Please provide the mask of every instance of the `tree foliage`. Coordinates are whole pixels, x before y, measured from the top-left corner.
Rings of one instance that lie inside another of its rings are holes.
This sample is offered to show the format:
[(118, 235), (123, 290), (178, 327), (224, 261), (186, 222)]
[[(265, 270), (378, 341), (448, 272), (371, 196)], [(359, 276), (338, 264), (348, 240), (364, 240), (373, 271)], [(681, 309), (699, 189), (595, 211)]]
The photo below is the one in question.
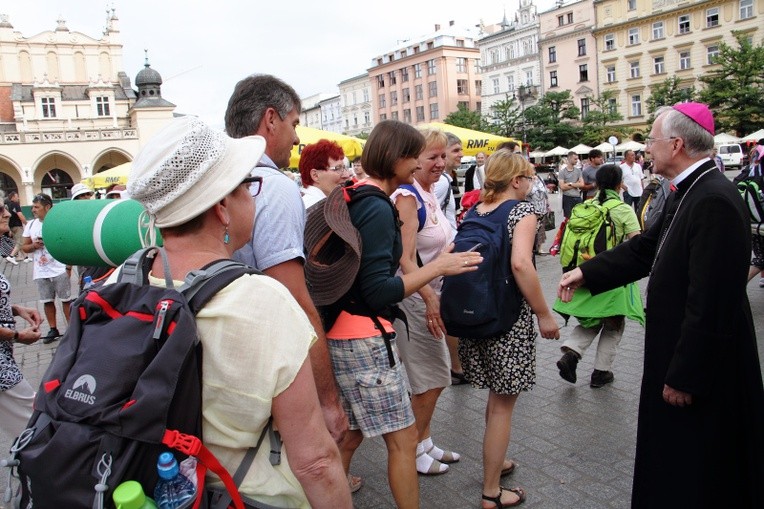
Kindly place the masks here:
[(648, 124), (652, 124), (655, 118), (654, 112), (662, 106), (670, 106), (679, 102), (692, 101), (696, 99), (696, 92), (694, 87), (682, 87), (682, 79), (676, 76), (672, 76), (661, 83), (652, 88), (650, 96), (646, 102), (649, 115), (648, 120)]
[(714, 113), (718, 132), (734, 131), (736, 135), (743, 136), (764, 127), (764, 54), (764, 42), (754, 46), (749, 39), (750, 35), (735, 33), (737, 48), (721, 42), (718, 55), (713, 62), (719, 65), (699, 79), (706, 86), (699, 92), (700, 100), (708, 104)]
[(487, 124), (480, 111), (470, 111), (464, 104), (459, 104), (457, 111), (449, 113), (444, 119), (444, 123), (464, 128), (480, 131), (485, 131)]
[(489, 118), (490, 125), (489, 130), (494, 134), (507, 137), (513, 137), (517, 139), (521, 139), (522, 124), (522, 111), (521, 106), (515, 97), (507, 93), (505, 99), (495, 102), (491, 108), (491, 115)]
[(525, 132), (527, 140), (533, 149), (551, 149), (558, 145), (566, 147), (574, 146), (580, 142), (582, 130), (577, 121), (580, 115), (580, 109), (574, 105), (570, 90), (559, 92), (548, 92), (539, 99), (538, 103), (525, 109), (523, 115), (525, 122)]
[(628, 136), (630, 129), (612, 124), (623, 119), (622, 115), (618, 112), (618, 106), (612, 107), (610, 101), (617, 98), (617, 93), (613, 89), (602, 93), (599, 97), (591, 98), (590, 105), (590, 109), (583, 121), (583, 130), (581, 142), (591, 146), (595, 146), (607, 140), (609, 136), (614, 135), (620, 139), (624, 139)]

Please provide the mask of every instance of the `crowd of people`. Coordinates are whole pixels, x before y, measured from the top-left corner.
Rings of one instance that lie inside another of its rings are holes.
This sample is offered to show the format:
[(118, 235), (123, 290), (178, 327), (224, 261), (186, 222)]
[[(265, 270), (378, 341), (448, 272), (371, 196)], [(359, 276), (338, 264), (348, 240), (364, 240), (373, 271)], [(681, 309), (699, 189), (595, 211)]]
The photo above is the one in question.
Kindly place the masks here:
[[(519, 394), (535, 387), (536, 338), (560, 339), (560, 327), (542, 293), (533, 255), (544, 255), (545, 223), (551, 212), (545, 183), (512, 144), (478, 156), (461, 192), (456, 174), (463, 150), (458, 139), (437, 129), (418, 129), (396, 120), (382, 121), (372, 130), (359, 161), (347, 162), (340, 146), (326, 139), (303, 148), (299, 169), (302, 189), (283, 173), (297, 138), (301, 101), (291, 86), (270, 75), (252, 75), (237, 83), (225, 114), (225, 135), (192, 117), (177, 118), (148, 142), (133, 162), (127, 193), (142, 204), (162, 235), (165, 253), (153, 264), (150, 283), (160, 287), (220, 258), (234, 258), (263, 273), (242, 276), (216, 295), (196, 317), (203, 349), (204, 443), (233, 472), (272, 418), (285, 446), (282, 463), (274, 465), (260, 452), (238, 488), (244, 496), (272, 507), (352, 507), (351, 495), (364, 481), (350, 472), (354, 453), (365, 438), (382, 437), (386, 445), (389, 488), (398, 507), (419, 507), (419, 475), (445, 475), (460, 458), (444, 437), (432, 436), (431, 421), (439, 396), (450, 384), (465, 383), (489, 391), (485, 415), (481, 504), (484, 509), (513, 507), (527, 500), (524, 487), (503, 488), (500, 480), (515, 471), (516, 463), (508, 457), (513, 410)], [(558, 175), (565, 218), (584, 199), (609, 207), (621, 245), (562, 275), (554, 310), (579, 320), (564, 341), (558, 366), (562, 379), (575, 383), (577, 362), (599, 334), (591, 388), (613, 383), (612, 366), (627, 317), (646, 325), (646, 344), (632, 505), (636, 507), (709, 506), (718, 502), (711, 485), (736, 487), (724, 492), (725, 502), (734, 507), (762, 507), (764, 501), (757, 484), (764, 476), (764, 395), (752, 321), (745, 288), (752, 232), (738, 195), (711, 158), (713, 118), (706, 105), (687, 103), (659, 110), (646, 147), (656, 173), (676, 186), (655, 224), (642, 232), (634, 207), (642, 194), (643, 172), (632, 151), (621, 166), (603, 163), (602, 152), (592, 149), (583, 168), (572, 152)], [(484, 217), (507, 210), (506, 228), (511, 244), (510, 268), (522, 298), (519, 316), (513, 327), (491, 338), (450, 337), (440, 314), (442, 278), (472, 272), (484, 260), (477, 251), (453, 252), (459, 211), (471, 190), (479, 197), (469, 213)], [(12, 341), (31, 343), (40, 338), (38, 312), (9, 304), (7, 280), (0, 276), (0, 346), (4, 361), (0, 421), (3, 430), (21, 430), (31, 412), (32, 391), (13, 363)], [(335, 215), (344, 204), (356, 236), (357, 269), (322, 288), (309, 287), (305, 275), (307, 215)], [(53, 338), (56, 319), (48, 310), (57, 295), (66, 305), (70, 300), (56, 274), (45, 272), (38, 286)], [(28, 223), (19, 246), (42, 268), (51, 269), (40, 234)], [(52, 204), (39, 194), (32, 209), (40, 224)], [(649, 275), (647, 309), (643, 309), (635, 281)], [(332, 306), (316, 305), (316, 292), (331, 296)], [(27, 320), (31, 327), (16, 331), (12, 314)], [(10, 211), (4, 208), (0, 229), (9, 230)], [(369, 193), (369, 197), (353, 201), (352, 193)]]

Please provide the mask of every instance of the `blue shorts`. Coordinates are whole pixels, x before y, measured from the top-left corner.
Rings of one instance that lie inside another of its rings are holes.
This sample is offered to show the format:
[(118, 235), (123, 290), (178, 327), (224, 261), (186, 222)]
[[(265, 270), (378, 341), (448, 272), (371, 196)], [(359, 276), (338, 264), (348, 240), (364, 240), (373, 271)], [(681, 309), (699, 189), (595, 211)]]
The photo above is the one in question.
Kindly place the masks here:
[(348, 417), (350, 430), (361, 430), (364, 437), (374, 437), (401, 430), (413, 425), (415, 420), (402, 370), (395, 340), (390, 341), (396, 363), (394, 367), (390, 367), (387, 348), (381, 335), (376, 337), (347, 340), (327, 340), (334, 373), (340, 389), (342, 405)]

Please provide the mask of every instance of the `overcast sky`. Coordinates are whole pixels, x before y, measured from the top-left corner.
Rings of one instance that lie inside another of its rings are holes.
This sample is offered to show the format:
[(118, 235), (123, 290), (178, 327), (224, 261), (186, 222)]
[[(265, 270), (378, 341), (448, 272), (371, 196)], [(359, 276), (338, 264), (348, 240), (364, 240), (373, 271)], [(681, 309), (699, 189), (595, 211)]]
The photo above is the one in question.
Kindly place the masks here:
[[(133, 80), (144, 64), (144, 49), (148, 49), (150, 64), (163, 76), (162, 96), (177, 105), (176, 112), (195, 114), (214, 125), (222, 126), (226, 104), (236, 82), (247, 75), (258, 72), (274, 74), (291, 84), (302, 97), (321, 92), (336, 92), (339, 82), (366, 72), (373, 58), (390, 50), (401, 40), (416, 38), (433, 31), (436, 23), (445, 26), (453, 19), (458, 26), (473, 27), (482, 21), (486, 25), (501, 22), (505, 8), (509, 21), (513, 19), (520, 0), (501, 1), (481, 0), (391, 0), (352, 1), (340, 0), (225, 0), (209, 1), (187, 0), (133, 0), (129, 1), (71, 0), (0, 0), (0, 14), (7, 14), (14, 29), (27, 37), (55, 28), (58, 17), (62, 16), (70, 30), (99, 38), (105, 26), (107, 5), (115, 7), (121, 30), (124, 70)], [(554, 0), (534, 0), (539, 13), (554, 7)]]

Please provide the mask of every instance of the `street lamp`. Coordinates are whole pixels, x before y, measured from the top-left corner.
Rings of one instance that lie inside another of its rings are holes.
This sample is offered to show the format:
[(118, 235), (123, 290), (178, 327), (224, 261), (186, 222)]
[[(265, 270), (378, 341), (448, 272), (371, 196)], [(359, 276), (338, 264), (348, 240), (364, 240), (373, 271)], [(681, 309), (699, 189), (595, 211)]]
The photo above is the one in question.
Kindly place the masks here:
[(519, 100), (521, 105), (522, 127), (522, 132), (523, 150), (527, 152), (526, 127), (526, 119), (524, 113), (524, 104), (526, 99), (534, 99), (537, 93), (536, 86), (528, 84), (530, 85), (521, 85), (516, 92), (513, 92), (513, 97)]

